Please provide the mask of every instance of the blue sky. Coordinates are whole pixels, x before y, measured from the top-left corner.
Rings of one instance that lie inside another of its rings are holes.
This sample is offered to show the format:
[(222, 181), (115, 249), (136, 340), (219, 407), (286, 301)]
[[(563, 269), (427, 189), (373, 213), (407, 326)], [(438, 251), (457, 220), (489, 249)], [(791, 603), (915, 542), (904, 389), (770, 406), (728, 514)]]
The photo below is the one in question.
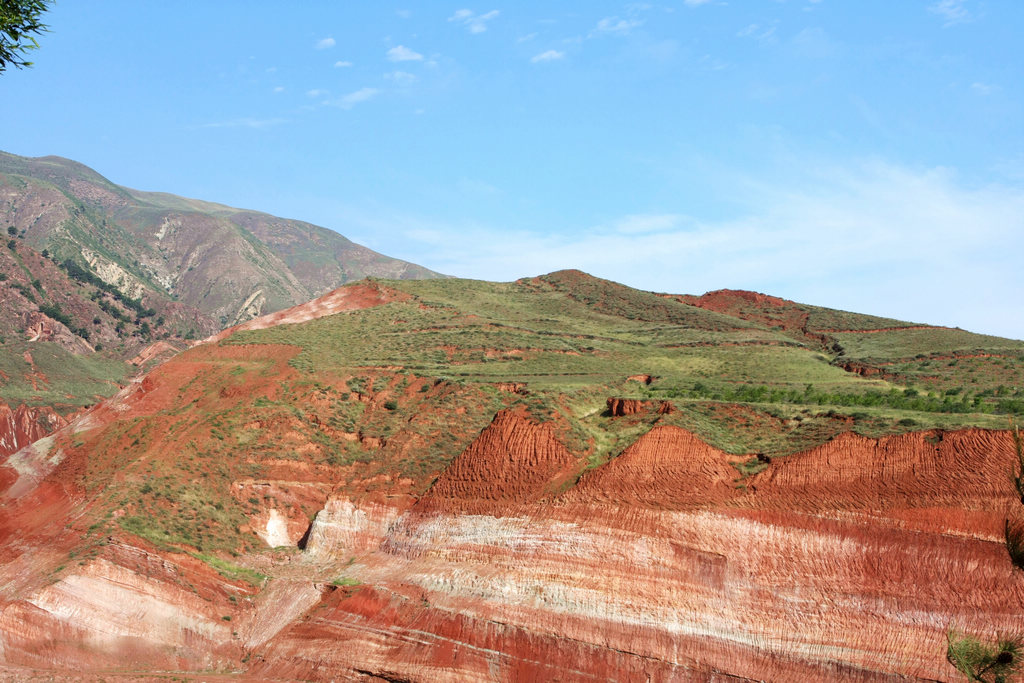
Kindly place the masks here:
[(119, 184), (211, 200), (321, 224), (380, 251), (458, 276), (505, 280), (572, 267), (647, 290), (695, 293), (726, 287), (758, 290), (808, 303), (1024, 338), (1024, 4), (1016, 0), (674, 0), (667, 2), (368, 3), (344, 2), (89, 2), (62, 0), (46, 15), (52, 31), (41, 38), (33, 68), (0, 75), (0, 149), (28, 156), (55, 154), (83, 162)]

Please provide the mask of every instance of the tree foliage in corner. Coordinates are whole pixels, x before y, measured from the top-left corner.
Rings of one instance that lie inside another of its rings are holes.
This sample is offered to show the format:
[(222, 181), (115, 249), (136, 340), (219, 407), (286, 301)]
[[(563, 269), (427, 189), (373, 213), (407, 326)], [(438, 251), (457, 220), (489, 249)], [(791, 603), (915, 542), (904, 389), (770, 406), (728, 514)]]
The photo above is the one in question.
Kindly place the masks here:
[(969, 635), (959, 633), (951, 629), (947, 634), (948, 647), (947, 658), (969, 681), (985, 683), (1008, 683), (1021, 669), (1021, 658), (1024, 653), (1024, 638), (1019, 634), (1002, 634), (996, 637), (993, 643)]
[(39, 35), (47, 30), (47, 26), (40, 21), (41, 16), (48, 8), (49, 0), (0, 0), (0, 74), (10, 65), (21, 69), (32, 64), (23, 57), (28, 50), (39, 48), (34, 35)]

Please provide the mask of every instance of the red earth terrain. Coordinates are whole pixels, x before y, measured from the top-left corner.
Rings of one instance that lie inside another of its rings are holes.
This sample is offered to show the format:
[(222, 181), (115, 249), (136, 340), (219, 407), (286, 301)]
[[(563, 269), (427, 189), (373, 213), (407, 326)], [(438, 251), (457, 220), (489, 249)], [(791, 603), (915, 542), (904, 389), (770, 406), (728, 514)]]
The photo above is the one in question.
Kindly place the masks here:
[[(297, 347), (209, 343), (176, 356), (59, 431), (0, 459), (0, 678), (7, 680), (165, 680), (173, 675), (204, 680), (529, 681), (918, 681), (955, 680), (960, 676), (945, 657), (951, 628), (989, 639), (1000, 633), (1024, 632), (1024, 573), (1012, 565), (1004, 543), (1005, 524), (1023, 511), (1010, 474), (1018, 462), (1012, 433), (993, 429), (927, 430), (872, 440), (849, 432), (806, 451), (764, 461), (761, 471), (742, 479), (734, 465), (753, 456), (725, 453), (678, 426), (658, 423), (663, 405), (608, 399), (610, 421), (647, 411), (655, 425), (607, 462), (596, 463), (571, 448), (558, 419), (540, 420), (505, 383), (491, 390), (374, 370), (358, 387), (326, 372), (304, 385), (292, 365)], [(369, 284), (311, 308), (308, 315), (378, 305), (396, 295)], [(197, 519), (191, 545), (175, 539), (185, 522), (164, 525), (166, 540), (142, 524), (157, 515), (182, 521), (190, 508), (215, 520), (237, 508), (230, 525)], [(446, 434), (461, 445), (454, 460), (405, 471), (401, 464)], [(394, 415), (394, 406), (418, 406), (386, 433), (369, 427)], [(336, 444), (355, 444), (373, 457), (351, 459), (331, 454)], [(356, 427), (330, 421), (327, 408), (360, 413)], [(209, 499), (189, 502), (193, 483), (206, 481)], [(238, 429), (225, 435), (219, 425), (237, 417)], [(161, 493), (172, 472), (176, 495)], [(236, 457), (218, 457), (231, 442)]]

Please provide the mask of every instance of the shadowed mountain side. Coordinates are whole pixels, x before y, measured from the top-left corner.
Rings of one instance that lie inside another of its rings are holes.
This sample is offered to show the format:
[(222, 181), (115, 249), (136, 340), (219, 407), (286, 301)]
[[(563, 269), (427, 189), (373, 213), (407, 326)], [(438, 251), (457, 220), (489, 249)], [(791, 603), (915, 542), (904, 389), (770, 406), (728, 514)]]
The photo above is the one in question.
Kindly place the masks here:
[(381, 255), (351, 241), (336, 232), (311, 224), (162, 193), (142, 192), (115, 185), (84, 165), (58, 157), (26, 158), (0, 152), (0, 195), (7, 199), (0, 208), (0, 220), (25, 233), (25, 240), (38, 250), (46, 249), (60, 261), (70, 258), (136, 298), (172, 299), (198, 309), (221, 327), (308, 301), (345, 283), (369, 276), (396, 278), (440, 277), (425, 268)]

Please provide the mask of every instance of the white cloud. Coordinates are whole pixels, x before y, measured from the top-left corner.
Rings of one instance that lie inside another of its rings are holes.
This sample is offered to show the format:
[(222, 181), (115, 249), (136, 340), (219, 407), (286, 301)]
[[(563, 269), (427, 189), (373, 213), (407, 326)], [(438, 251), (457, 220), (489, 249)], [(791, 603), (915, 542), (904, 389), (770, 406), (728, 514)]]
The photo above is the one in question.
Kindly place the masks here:
[(696, 7), (710, 2), (710, 0), (684, 0), (684, 5), (691, 7)]
[(551, 49), (538, 54), (531, 58), (531, 63), (537, 63), (558, 60), (564, 58), (565, 54), (566, 53)]
[(481, 33), (487, 31), (487, 23), (495, 18), (500, 14), (499, 10), (492, 10), (483, 14), (478, 15), (468, 9), (458, 9), (452, 16), (448, 18), (448, 22), (456, 22), (462, 24), (472, 33)]
[(538, 33), (534, 32), (518, 37), (516, 42), (521, 43), (528, 42), (532, 40), (538, 36)]
[(604, 34), (618, 34), (622, 35), (627, 34), (634, 28), (641, 26), (644, 22), (640, 20), (630, 19), (622, 19), (614, 16), (604, 18), (600, 20), (590, 34), (591, 37)]
[(980, 82), (973, 82), (970, 87), (977, 94), (984, 96), (990, 95), (998, 90), (998, 86), (993, 85)]
[(340, 60), (335, 62), (334, 67), (337, 68), (341, 68), (350, 67), (354, 64), (350, 61), (346, 61)]
[(285, 88), (282, 86), (276, 86), (273, 90), (274, 93), (280, 93), (285, 91)]
[(755, 23), (756, 24), (750, 24), (736, 33), (738, 37), (752, 38), (764, 45), (773, 44), (777, 42), (776, 31), (778, 26), (772, 25), (763, 27)]
[(969, 21), (971, 18), (970, 12), (966, 7), (966, 0), (940, 0), (927, 8), (929, 11), (944, 18), (944, 26), (947, 27)]
[(325, 49), (333, 47), (336, 45), (336, 41), (332, 37), (328, 37), (321, 40), (316, 43), (316, 49)]
[(385, 74), (384, 78), (391, 81), (400, 87), (408, 86), (417, 80), (416, 76), (410, 73), (398, 70)]
[(1016, 294), (1024, 290), (1024, 276), (1018, 257), (1024, 249), (1024, 185), (972, 186), (947, 168), (913, 169), (876, 161), (829, 166), (806, 158), (806, 173), (764, 180), (728, 173), (732, 190), (746, 206), (728, 219), (702, 220), (672, 213), (633, 214), (570, 234), (559, 230), (520, 230), (471, 224), (395, 220), (415, 231), (405, 254), (394, 254), (461, 277), (507, 280), (572, 267), (643, 289), (695, 294), (724, 287), (752, 289), (807, 303), (1024, 339), (1024, 304)]
[(379, 95), (381, 91), (378, 88), (366, 87), (328, 102), (328, 104), (347, 110), (352, 109), (355, 105), (369, 100)]
[(315, 98), (327, 95), (329, 92), (328, 90), (320, 89), (311, 89), (306, 92), (307, 97)]
[(402, 45), (395, 46), (387, 51), (387, 59), (392, 62), (415, 61), (419, 61), (423, 60), (423, 55), (416, 52)]
[(729, 67), (729, 63), (722, 60), (709, 54), (704, 54), (696, 63), (703, 69), (711, 71), (720, 71)]

